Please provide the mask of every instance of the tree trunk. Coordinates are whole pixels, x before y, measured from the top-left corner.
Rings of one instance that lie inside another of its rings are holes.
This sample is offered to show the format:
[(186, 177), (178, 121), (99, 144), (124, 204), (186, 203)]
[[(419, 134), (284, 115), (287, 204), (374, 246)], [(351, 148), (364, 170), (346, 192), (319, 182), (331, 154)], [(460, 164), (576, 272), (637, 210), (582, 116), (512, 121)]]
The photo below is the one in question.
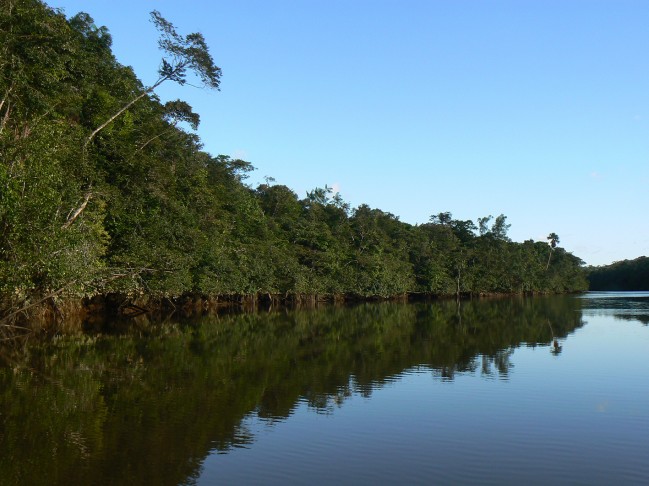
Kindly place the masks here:
[(62, 226), (62, 229), (67, 229), (81, 214), (86, 208), (88, 203), (92, 196), (92, 192), (89, 190), (86, 194), (82, 203), (72, 214), (68, 219)]
[(84, 144), (84, 154), (87, 149), (87, 147), (97, 134), (106, 127), (138, 101), (152, 91), (156, 87), (160, 84), (160, 81), (154, 85), (143, 92), (125, 105), (107, 120), (98, 127), (89, 135)]

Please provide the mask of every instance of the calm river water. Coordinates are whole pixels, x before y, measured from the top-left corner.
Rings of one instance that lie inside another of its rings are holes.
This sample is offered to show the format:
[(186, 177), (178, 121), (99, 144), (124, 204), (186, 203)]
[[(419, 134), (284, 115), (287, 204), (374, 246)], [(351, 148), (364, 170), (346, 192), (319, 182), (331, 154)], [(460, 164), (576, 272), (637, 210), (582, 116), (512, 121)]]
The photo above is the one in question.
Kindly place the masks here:
[(51, 342), (0, 351), (0, 484), (599, 484), (649, 484), (649, 293), (588, 293), (583, 295), (416, 304), (381, 304), (216, 316), (154, 324), (139, 319), (126, 326), (72, 332)]

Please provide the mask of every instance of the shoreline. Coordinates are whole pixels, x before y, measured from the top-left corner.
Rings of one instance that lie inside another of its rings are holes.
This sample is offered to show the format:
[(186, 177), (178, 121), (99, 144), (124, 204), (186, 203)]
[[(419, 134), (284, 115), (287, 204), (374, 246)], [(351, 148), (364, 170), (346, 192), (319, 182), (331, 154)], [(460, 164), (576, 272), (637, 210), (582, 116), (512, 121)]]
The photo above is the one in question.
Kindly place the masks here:
[[(0, 311), (0, 333), (5, 340), (36, 333), (52, 334), (99, 327), (112, 321), (144, 320), (161, 323), (172, 316), (187, 318), (217, 313), (231, 313), (264, 311), (288, 309), (312, 309), (333, 305), (351, 305), (378, 302), (413, 303), (456, 300), (461, 301), (476, 299), (494, 299), (516, 297), (529, 297), (561, 294), (556, 292), (525, 291), (521, 292), (467, 292), (459, 294), (409, 293), (386, 297), (382, 296), (363, 296), (352, 294), (279, 294), (266, 293), (208, 296), (197, 294), (188, 294), (173, 298), (148, 295), (132, 296), (116, 293), (95, 296), (91, 298), (61, 298), (49, 297), (18, 309), (11, 308)], [(561, 292), (565, 294), (578, 292)]]

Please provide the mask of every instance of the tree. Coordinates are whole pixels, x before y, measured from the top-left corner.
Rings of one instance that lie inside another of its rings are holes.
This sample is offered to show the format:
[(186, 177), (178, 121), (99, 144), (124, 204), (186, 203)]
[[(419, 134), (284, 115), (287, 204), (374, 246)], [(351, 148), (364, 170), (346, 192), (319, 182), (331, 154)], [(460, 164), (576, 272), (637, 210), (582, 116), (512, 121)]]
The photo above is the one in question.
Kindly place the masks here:
[(559, 242), (559, 237), (556, 233), (552, 232), (553, 233), (550, 233), (546, 239), (548, 240), (550, 247), (550, 251), (547, 264), (546, 267), (546, 271), (549, 267), (550, 261), (554, 250)]
[[(87, 173), (77, 162), (85, 133), (79, 122), (82, 100), (86, 95), (94, 73), (110, 63), (110, 37), (103, 31), (96, 30), (94, 39), (85, 39), (60, 12), (50, 9), (37, 0), (22, 0), (11, 2), (0, 2), (0, 292), (8, 290), (9, 300), (34, 299), (64, 289), (69, 294), (77, 292), (90, 294), (87, 283), (100, 271), (107, 240), (103, 225), (103, 208), (97, 203), (86, 221), (70, 231), (60, 231), (69, 208), (79, 204), (77, 195), (84, 190), (80, 178)], [(93, 73), (88, 69), (93, 62)]]
[(163, 57), (158, 72), (159, 76), (154, 84), (146, 88), (138, 95), (129, 101), (90, 134), (85, 141), (84, 148), (88, 146), (95, 136), (138, 101), (149, 94), (166, 81), (174, 81), (183, 86), (187, 81), (187, 69), (193, 71), (200, 79), (204, 87), (219, 90), (220, 85), (221, 69), (215, 64), (202, 34), (198, 33), (192, 33), (184, 37), (177, 33), (173, 24), (167, 20), (155, 9), (151, 14), (152, 21), (161, 34), (158, 44), (160, 49), (170, 57)]
[(496, 239), (504, 241), (509, 241), (509, 238), (507, 237), (507, 233), (511, 225), (506, 223), (507, 216), (501, 214), (495, 219), (494, 223), (491, 228), (491, 233)]
[(445, 225), (450, 225), (453, 219), (452, 218), (452, 213), (450, 212), (440, 212), (439, 214), (433, 215), (430, 216), (429, 221), (434, 224)]
[(489, 231), (488, 222), (493, 218), (490, 214), (489, 216), (478, 218), (478, 221), (479, 235), (482, 236), (486, 235)]
[[(219, 90), (220, 85), (221, 69), (215, 64), (202, 34), (198, 33), (191, 33), (184, 37), (177, 33), (173, 24), (166, 19), (155, 9), (151, 14), (152, 21), (161, 34), (158, 43), (159, 48), (167, 55), (162, 58), (158, 72), (159, 77), (152, 85), (143, 89), (139, 94), (128, 101), (89, 134), (85, 140), (83, 147), (83, 159), (86, 159), (88, 146), (97, 135), (140, 100), (147, 96), (166, 81), (172, 81), (182, 85), (187, 84), (187, 70), (191, 71), (201, 80), (203, 87)], [(195, 129), (198, 125), (199, 120), (197, 116), (186, 103), (177, 100), (166, 105), (168, 116), (179, 121), (186, 121)], [(82, 32), (92, 32), (97, 31), (97, 37), (103, 46), (110, 46), (110, 37), (105, 28), (93, 29), (78, 27), (92, 25), (92, 18), (86, 14), (79, 14), (71, 20), (71, 25)], [(92, 183), (87, 186), (81, 205), (71, 211), (68, 219), (61, 228), (67, 229), (84, 211), (93, 195)], [(149, 140), (143, 145), (148, 145)]]
[(621, 291), (628, 291), (649, 290), (649, 257), (643, 257), (632, 260), (625, 260), (616, 262), (606, 266), (594, 267), (588, 268), (588, 278), (590, 285), (590, 290)]
[[(179, 36), (172, 25), (154, 11), (152, 18), (161, 33), (160, 48), (165, 52), (156, 83), (146, 88), (130, 68), (120, 65), (110, 49), (111, 39), (106, 28), (95, 26), (90, 16), (81, 13), (69, 20), (39, 0), (0, 2), (0, 307), (20, 309), (26, 303), (118, 292), (132, 297), (143, 294), (160, 298), (188, 294), (214, 296), (267, 293), (375, 296), (395, 296), (413, 292), (453, 295), (490, 292), (575, 290), (584, 287), (579, 260), (556, 246), (559, 237), (552, 237), (550, 258), (545, 242), (519, 244), (509, 241), (505, 216), (479, 218), (476, 223), (454, 219), (450, 211), (431, 216), (431, 222), (413, 227), (392, 214), (362, 204), (354, 210), (327, 186), (310, 191), (302, 201), (287, 187), (266, 183), (253, 190), (245, 179), (253, 167), (246, 161), (203, 153), (199, 137), (190, 131), (200, 120), (188, 104), (178, 100), (162, 104), (152, 91), (165, 80), (185, 84), (193, 73), (205, 87), (218, 89), (220, 70), (213, 64), (201, 35)], [(553, 272), (544, 271), (543, 261), (552, 259)]]

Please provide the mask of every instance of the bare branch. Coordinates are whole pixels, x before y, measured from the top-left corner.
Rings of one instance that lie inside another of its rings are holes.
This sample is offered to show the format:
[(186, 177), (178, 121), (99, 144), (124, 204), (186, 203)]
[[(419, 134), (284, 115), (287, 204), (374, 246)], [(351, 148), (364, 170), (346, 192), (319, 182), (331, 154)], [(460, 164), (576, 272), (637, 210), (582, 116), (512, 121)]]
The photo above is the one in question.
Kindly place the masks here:
[(64, 286), (55, 291), (51, 293), (39, 300), (31, 304), (24, 306), (17, 310), (3, 317), (0, 321), (0, 325), (7, 327), (7, 325), (1, 323), (8, 322), (12, 318), (23, 312), (44, 302), (49, 299), (54, 297), (63, 292), (67, 286)]
[(90, 143), (99, 132), (105, 128), (138, 101), (151, 92), (164, 81), (164, 79), (158, 81), (158, 82), (130, 101), (126, 104), (119, 110), (107, 120), (94, 130), (87, 138), (84, 144), (84, 154)]
[(5, 94), (3, 98), (0, 102), (0, 110), (2, 110), (2, 108), (7, 101), (11, 92), (13, 88), (13, 84), (12, 84), (5, 93)]
[(0, 112), (1, 112), (6, 102), (5, 112), (0, 123), (0, 132), (1, 134), (8, 121), (10, 115), (11, 109), (11, 102), (9, 98), (14, 86), (12, 82), (12, 84), (5, 93), (3, 98), (0, 102)]
[(67, 229), (81, 214), (85, 209), (87, 205), (93, 194), (90, 190), (86, 194), (82, 203), (72, 214), (68, 219), (62, 226), (62, 229)]
[(133, 156), (142, 151), (144, 148), (157, 139), (170, 132), (170, 130), (166, 130), (150, 138), (145, 142), (138, 148), (137, 148), (133, 154)]

